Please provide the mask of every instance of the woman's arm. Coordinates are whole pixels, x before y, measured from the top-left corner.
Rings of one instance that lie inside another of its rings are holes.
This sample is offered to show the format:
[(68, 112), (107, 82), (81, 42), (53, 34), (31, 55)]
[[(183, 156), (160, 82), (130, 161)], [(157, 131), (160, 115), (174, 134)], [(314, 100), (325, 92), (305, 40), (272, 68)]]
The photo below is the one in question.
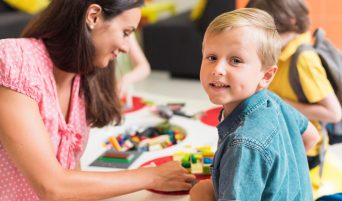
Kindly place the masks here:
[(335, 94), (336, 93), (332, 93), (322, 100), (314, 104), (307, 104), (286, 100), (287, 104), (288, 103), (304, 114), (308, 119), (313, 120), (318, 120), (324, 122), (337, 122), (341, 120), (342, 114), (341, 110), (341, 106)]
[(154, 168), (144, 168), (133, 170), (110, 172), (85, 172), (73, 170), (67, 170), (63, 169), (57, 160), (52, 147), (50, 136), (45, 127), (40, 115), (39, 109), (36, 102), (32, 99), (26, 96), (3, 87), (0, 87), (0, 141), (11, 158), (22, 173), (26, 176), (41, 200), (95, 200), (107, 198), (148, 188), (159, 190), (188, 190), (192, 186), (186, 181), (192, 181), (195, 176), (186, 174), (186, 170), (182, 168), (178, 163), (173, 162)]

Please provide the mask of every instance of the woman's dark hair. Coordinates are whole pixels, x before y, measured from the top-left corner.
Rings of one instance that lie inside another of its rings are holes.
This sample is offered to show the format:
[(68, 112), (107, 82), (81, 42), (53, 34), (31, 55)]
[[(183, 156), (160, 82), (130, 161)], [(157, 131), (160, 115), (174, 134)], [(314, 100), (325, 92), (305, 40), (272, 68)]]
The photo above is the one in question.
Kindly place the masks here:
[[(281, 33), (290, 32), (303, 33), (309, 30), (310, 24), (309, 16), (309, 11), (304, 1), (302, 0), (250, 0), (246, 7), (257, 8), (263, 10), (267, 12), (274, 18), (278, 32)], [(291, 18), (295, 20), (295, 23), (291, 22)]]
[(117, 124), (121, 122), (121, 105), (117, 94), (115, 91), (115, 75), (114, 62), (110, 62), (107, 68), (98, 68), (93, 64), (95, 55), (95, 48), (93, 45), (90, 33), (85, 20), (88, 7), (92, 4), (97, 4), (102, 7), (103, 16), (105, 20), (109, 20), (127, 10), (142, 6), (144, 0), (52, 0), (49, 6), (28, 25), (23, 32), (22, 36), (42, 39), (54, 65), (64, 71), (80, 74), (82, 82), (82, 91), (85, 97), (87, 120), (88, 124), (93, 127), (102, 127), (110, 123), (115, 123)]

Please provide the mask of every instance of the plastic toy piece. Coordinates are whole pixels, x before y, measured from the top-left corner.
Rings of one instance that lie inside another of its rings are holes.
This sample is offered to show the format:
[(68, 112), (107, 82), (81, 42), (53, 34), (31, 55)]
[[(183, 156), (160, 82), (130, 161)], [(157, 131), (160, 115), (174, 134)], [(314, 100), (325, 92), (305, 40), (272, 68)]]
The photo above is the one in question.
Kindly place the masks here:
[(129, 168), (134, 161), (142, 154), (142, 152), (132, 151), (122, 152), (118, 152), (113, 149), (110, 149), (100, 156), (94, 161), (89, 165), (91, 166), (104, 167), (114, 168), (125, 169)]
[(117, 162), (126, 163), (131, 162), (134, 157), (134, 154), (126, 152), (119, 152), (112, 150), (110, 150), (106, 152), (99, 158), (100, 161), (109, 162)]
[(131, 162), (131, 161), (133, 158), (134, 157), (126, 159), (116, 158), (108, 158), (102, 157), (98, 159), (101, 161), (106, 162), (116, 162), (123, 163), (127, 163)]
[(181, 111), (181, 110), (185, 105), (185, 103), (168, 103), (167, 105), (173, 112), (180, 111)]
[(202, 174), (203, 172), (203, 167), (202, 163), (198, 162), (196, 163), (192, 163), (191, 166), (191, 173), (196, 174)]
[(120, 151), (121, 151), (121, 147), (116, 138), (114, 137), (109, 137), (109, 140), (115, 150)]
[(210, 175), (211, 174), (210, 169), (211, 164), (204, 164), (203, 167), (203, 174)]
[(109, 158), (114, 158), (127, 159), (131, 157), (132, 156), (133, 156), (132, 154), (125, 152), (108, 151), (107, 151), (102, 157)]
[(179, 161), (183, 167), (189, 171), (189, 173), (197, 174), (202, 175), (210, 175), (210, 167), (213, 162), (213, 158), (214, 152), (212, 151), (210, 146), (206, 146), (204, 147), (197, 147), (196, 150), (197, 152), (193, 153), (185, 152), (178, 152), (176, 153), (172, 156), (174, 161)]
[(160, 117), (167, 119), (170, 119), (173, 115), (173, 111), (168, 107), (164, 105), (159, 105), (158, 107), (157, 105), (157, 110)]

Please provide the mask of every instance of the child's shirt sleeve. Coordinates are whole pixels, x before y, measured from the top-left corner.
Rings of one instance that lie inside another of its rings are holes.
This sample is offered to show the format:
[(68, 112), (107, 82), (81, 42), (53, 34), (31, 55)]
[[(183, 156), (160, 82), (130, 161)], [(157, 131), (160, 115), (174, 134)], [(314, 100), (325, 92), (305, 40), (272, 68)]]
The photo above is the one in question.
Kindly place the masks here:
[(305, 132), (308, 126), (309, 121), (306, 116), (305, 116), (291, 105), (287, 103), (274, 93), (270, 93), (269, 95), (271, 96), (274, 101), (276, 101), (280, 108), (280, 112), (281, 112), (287, 125), (288, 129), (293, 130), (291, 131), (297, 133), (298, 131), (297, 129), (299, 129), (299, 132), (302, 134)]
[(333, 93), (333, 89), (329, 81), (325, 70), (317, 53), (309, 51), (306, 51), (299, 55), (297, 66), (300, 78), (300, 82), (303, 89), (305, 95), (310, 103), (315, 103), (320, 101), (326, 97), (330, 94)]
[(14, 39), (7, 39), (3, 40), (0, 40), (0, 86), (8, 88), (28, 96), (35, 100), (37, 102), (39, 102), (40, 92), (40, 87), (38, 74), (34, 67), (36, 66), (34, 62), (26, 61), (25, 62), (24, 55), (26, 52), (24, 47), (18, 41)]
[(219, 180), (219, 185), (217, 191), (217, 198), (219, 201), (238, 200), (260, 200), (265, 187), (266, 182), (270, 169), (271, 165), (269, 160), (263, 151), (253, 148), (249, 147), (248, 143), (246, 144), (240, 144), (229, 148), (225, 153), (221, 159), (219, 169), (220, 173)]
[[(284, 103), (283, 113), (285, 113), (285, 119), (289, 121), (289, 122), (288, 127), (294, 128), (298, 127), (301, 134), (303, 134), (306, 130), (308, 126), (309, 122), (309, 120), (300, 112), (296, 109), (290, 105), (286, 103)], [(289, 120), (293, 119), (295, 121), (293, 122), (292, 122)], [(292, 125), (295, 124), (297, 125)]]

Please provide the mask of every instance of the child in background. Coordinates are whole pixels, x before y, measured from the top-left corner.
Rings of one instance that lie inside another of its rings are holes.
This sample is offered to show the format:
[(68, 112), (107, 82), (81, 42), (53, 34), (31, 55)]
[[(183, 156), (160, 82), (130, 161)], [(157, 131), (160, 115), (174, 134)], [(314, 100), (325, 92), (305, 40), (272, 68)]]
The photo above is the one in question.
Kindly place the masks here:
[(129, 91), (132, 87), (134, 83), (138, 82), (144, 79), (149, 75), (151, 70), (150, 65), (141, 48), (134, 34), (129, 37), (129, 50), (127, 54), (122, 54), (118, 56), (117, 61), (117, 68), (116, 73), (118, 77), (118, 84), (119, 96), (122, 98), (128, 95), (129, 97)]
[[(310, 24), (309, 17), (309, 12), (307, 6), (303, 0), (279, 0), (275, 1), (261, 0), (250, 0), (246, 7), (258, 8), (267, 12), (274, 17), (277, 29), (280, 35), (282, 44), (282, 50), (278, 62), (278, 71), (268, 89), (275, 93), (302, 113), (311, 121), (320, 132), (321, 137), (323, 134), (321, 126), (319, 122), (338, 122), (341, 118), (341, 107), (326, 74), (319, 57), (314, 51), (306, 51), (299, 55), (297, 62), (297, 67), (299, 75), (299, 79), (305, 95), (310, 103), (301, 103), (296, 96), (290, 84), (289, 75), (289, 69), (292, 56), (300, 45), (305, 44), (311, 44), (311, 34), (309, 31)], [(314, 190), (318, 189), (320, 184), (319, 169), (320, 159), (319, 155), (321, 151), (322, 141), (322, 136), (320, 141), (317, 145), (307, 152), (307, 154), (312, 182)], [(328, 146), (327, 141), (323, 146)], [(326, 135), (325, 130), (324, 135)]]
[(218, 126), (219, 140), (213, 164), (212, 179), (200, 182), (193, 187), (190, 194), (192, 200), (231, 200), (250, 201), (286, 200), (309, 201), (313, 200), (308, 167), (306, 160), (305, 149), (311, 148), (318, 140), (318, 132), (310, 122), (300, 113), (292, 107), (284, 102), (276, 95), (266, 89), (277, 71), (276, 63), (280, 52), (280, 39), (272, 17), (264, 11), (257, 9), (246, 8), (229, 12), (218, 16), (209, 26), (206, 31), (203, 42), (203, 57), (200, 75), (201, 82), (211, 101), (215, 104), (223, 105), (221, 122)]

